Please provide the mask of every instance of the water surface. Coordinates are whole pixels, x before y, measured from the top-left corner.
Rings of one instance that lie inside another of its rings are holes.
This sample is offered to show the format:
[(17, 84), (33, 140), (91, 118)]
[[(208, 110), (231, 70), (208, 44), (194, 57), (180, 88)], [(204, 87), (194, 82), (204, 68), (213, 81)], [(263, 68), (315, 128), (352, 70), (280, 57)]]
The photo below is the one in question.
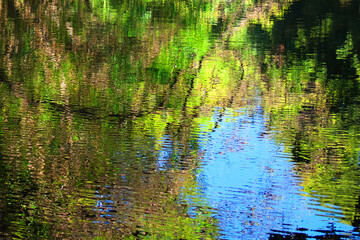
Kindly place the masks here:
[(218, 1), (148, 1), (140, 0), (116, 1), (20, 1), (0, 0), (0, 209), (0, 237), (6, 239), (295, 239), (358, 239), (360, 222), (359, 111), (360, 4), (356, 0)]

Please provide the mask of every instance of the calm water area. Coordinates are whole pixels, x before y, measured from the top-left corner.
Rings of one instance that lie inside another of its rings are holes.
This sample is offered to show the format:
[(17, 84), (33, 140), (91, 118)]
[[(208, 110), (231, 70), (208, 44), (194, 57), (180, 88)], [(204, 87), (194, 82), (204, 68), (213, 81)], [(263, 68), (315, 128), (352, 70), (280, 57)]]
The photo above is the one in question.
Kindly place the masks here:
[(360, 239), (360, 1), (356, 0), (109, 0), (20, 0), (0, 0), (0, 239)]

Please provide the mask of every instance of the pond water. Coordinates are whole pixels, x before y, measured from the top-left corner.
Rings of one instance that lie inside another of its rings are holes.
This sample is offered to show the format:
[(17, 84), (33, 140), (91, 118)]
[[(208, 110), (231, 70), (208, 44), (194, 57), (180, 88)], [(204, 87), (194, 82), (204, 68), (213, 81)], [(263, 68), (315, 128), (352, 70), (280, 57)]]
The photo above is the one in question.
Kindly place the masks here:
[(179, 0), (159, 1), (136, 0), (0, 1), (0, 239), (360, 239), (360, 77), (360, 2), (355, 0), (296, 0), (276, 1)]

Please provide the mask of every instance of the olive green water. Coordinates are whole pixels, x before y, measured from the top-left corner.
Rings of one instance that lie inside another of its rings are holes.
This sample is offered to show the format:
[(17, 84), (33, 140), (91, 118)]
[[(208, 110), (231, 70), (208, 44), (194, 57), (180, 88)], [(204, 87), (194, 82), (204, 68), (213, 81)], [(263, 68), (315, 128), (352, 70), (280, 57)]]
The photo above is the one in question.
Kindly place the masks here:
[(17, 1), (0, 0), (0, 239), (346, 239), (360, 239), (360, 167), (359, 163), (360, 139), (360, 2), (355, 0), (292, 0), (280, 1), (241, 0), (151, 0)]

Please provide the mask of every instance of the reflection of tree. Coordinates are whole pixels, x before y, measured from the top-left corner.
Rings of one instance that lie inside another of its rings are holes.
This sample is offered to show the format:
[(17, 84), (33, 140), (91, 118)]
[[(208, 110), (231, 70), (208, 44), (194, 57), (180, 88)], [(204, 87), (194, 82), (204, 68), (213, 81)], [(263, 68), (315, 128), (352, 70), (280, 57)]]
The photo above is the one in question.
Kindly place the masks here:
[[(308, 195), (318, 198), (323, 206), (340, 206), (345, 217), (341, 220), (356, 227), (355, 220), (358, 213), (356, 206), (359, 193), (358, 160), (358, 151), (359, 139), (356, 133), (358, 129), (358, 108), (357, 104), (359, 92), (358, 76), (359, 72), (358, 56), (359, 48), (359, 25), (353, 21), (359, 18), (359, 1), (303, 1), (295, 1), (280, 15), (269, 13), (249, 21), (245, 24), (245, 28), (238, 29), (232, 37), (233, 43), (232, 49), (239, 49), (243, 54), (245, 70), (245, 75), (250, 74), (256, 80), (263, 81), (261, 90), (264, 100), (265, 111), (269, 114), (269, 129), (276, 129), (274, 136), (277, 140), (283, 142), (297, 163), (296, 171), (305, 179), (302, 184)], [(268, 19), (273, 19), (272, 23), (268, 25)]]
[[(287, 55), (306, 61), (311, 56), (315, 56), (317, 61), (317, 65), (326, 68), (326, 77), (322, 79), (324, 86), (326, 86), (329, 99), (334, 107), (340, 107), (344, 105), (353, 103), (357, 96), (359, 89), (357, 81), (357, 71), (354, 65), (354, 57), (359, 51), (359, 47), (357, 39), (359, 39), (359, 27), (355, 25), (353, 19), (357, 19), (359, 15), (358, 11), (359, 5), (358, 1), (350, 1), (345, 5), (335, 1), (324, 1), (313, 4), (308, 1), (299, 1), (293, 4), (292, 6), (284, 17), (284, 21), (276, 21), (273, 28), (272, 34), (274, 44), (285, 44)], [(307, 11), (310, 5), (312, 11)], [(348, 50), (344, 55), (344, 48)], [(287, 62), (291, 65), (291, 60)], [(348, 36), (352, 36), (350, 40)]]
[[(192, 234), (214, 234), (215, 229), (208, 226), (213, 225), (212, 219), (204, 215), (198, 219), (192, 219), (187, 216), (187, 204), (179, 202), (180, 189), (186, 184), (195, 185), (192, 169), (197, 167), (196, 146), (191, 139), (192, 135), (183, 129), (191, 130), (190, 126), (182, 125), (183, 130), (178, 134), (178, 123), (161, 122), (161, 116), (157, 114), (137, 118), (117, 127), (115, 118), (111, 118), (109, 123), (101, 126), (102, 119), (87, 119), (77, 113), (73, 113), (69, 110), (53, 110), (51, 104), (39, 104), (35, 110), (28, 105), (22, 108), (22, 112), (18, 113), (21, 119), (17, 122), (12, 121), (14, 130), (4, 135), (5, 146), (11, 146), (6, 152), (5, 161), (11, 164), (6, 167), (8, 176), (1, 177), (7, 184), (0, 189), (4, 194), (1, 203), (4, 207), (2, 232), (12, 232), (23, 236), (41, 234), (43, 238), (46, 234), (57, 233), (59, 237), (67, 237), (70, 230), (73, 236), (81, 236), (81, 231), (85, 229), (90, 235), (99, 230), (113, 237), (132, 234), (143, 233), (161, 236), (162, 231), (187, 238)], [(154, 137), (159, 137), (168, 125), (165, 135), (173, 136), (171, 149), (174, 154), (169, 154), (168, 171), (159, 171), (156, 166), (157, 152), (153, 151), (158, 143)], [(180, 227), (169, 232), (163, 224), (165, 218), (168, 223)], [(123, 229), (120, 233), (114, 230), (117, 228)], [(94, 188), (98, 193), (94, 198)], [(110, 133), (119, 133), (114, 137)], [(19, 212), (17, 217), (11, 214)], [(111, 156), (116, 152), (121, 155)], [(111, 223), (110, 229), (107, 224), (100, 223)], [(94, 221), (100, 224), (90, 224)]]
[[(194, 173), (201, 159), (196, 140), (196, 129), (200, 124), (210, 132), (221, 123), (221, 113), (216, 123), (208, 122), (213, 106), (220, 106), (223, 112), (230, 107), (248, 106), (250, 97), (256, 95), (258, 86), (263, 97), (265, 111), (270, 114), (268, 128), (278, 130), (275, 137), (287, 145), (287, 151), (292, 152), (299, 174), (303, 175), (305, 192), (315, 191), (330, 197), (322, 202), (343, 207), (346, 221), (356, 226), (358, 211), (359, 179), (357, 173), (358, 146), (357, 127), (359, 111), (357, 105), (359, 64), (357, 55), (359, 51), (359, 26), (354, 23), (359, 16), (357, 1), (249, 1), (216, 2), (194, 1), (124, 1), (120, 4), (113, 1), (43, 1), (39, 2), (0, 0), (0, 91), (2, 115), (1, 120), (3, 170), (1, 178), (6, 184), (0, 186), (2, 214), (1, 233), (49, 237), (66, 238), (69, 234), (90, 236), (99, 230), (105, 238), (125, 237), (130, 235), (177, 238), (212, 237), (211, 233), (217, 231), (216, 224), (205, 209), (195, 218), (188, 217), (189, 206), (179, 198), (179, 194), (194, 194), (188, 190), (196, 188)], [(165, 155), (160, 168), (159, 161), (162, 150)]]
[[(218, 5), (201, 1), (193, 1), (191, 5), (183, 1), (126, 1), (120, 4), (109, 1), (46, 1), (38, 2), (2, 0), (0, 4), (0, 31), (3, 36), (0, 40), (1, 120), (4, 171), (0, 172), (5, 183), (0, 187), (2, 212), (1, 234), (10, 237), (59, 238), (92, 236), (97, 233), (107, 239), (112, 238), (147, 235), (157, 239), (162, 237), (192, 239), (199, 238), (215, 238), (218, 230), (216, 221), (211, 216), (206, 206), (194, 216), (188, 216), (189, 206), (180, 194), (193, 194), (196, 188), (195, 171), (200, 163), (195, 131), (198, 125), (207, 121), (210, 110), (217, 104), (226, 107), (244, 104), (245, 91), (239, 94), (238, 89), (246, 89), (250, 83), (241, 82), (241, 66), (233, 51), (211, 50), (213, 43), (211, 26), (219, 12)], [(167, 156), (162, 170), (158, 163), (160, 149), (165, 149)]]

